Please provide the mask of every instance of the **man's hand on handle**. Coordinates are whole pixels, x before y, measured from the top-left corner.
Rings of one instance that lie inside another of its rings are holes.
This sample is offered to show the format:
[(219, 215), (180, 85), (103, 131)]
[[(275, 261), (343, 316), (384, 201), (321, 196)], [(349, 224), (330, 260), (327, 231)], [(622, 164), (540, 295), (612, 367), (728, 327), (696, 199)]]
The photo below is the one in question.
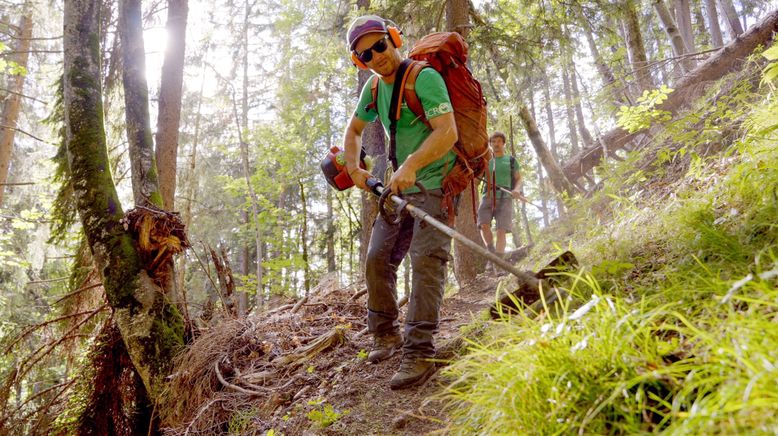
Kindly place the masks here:
[(357, 167), (349, 171), (349, 175), (352, 180), (357, 187), (366, 191), (370, 191), (370, 189), (365, 182), (372, 177), (371, 173), (366, 170), (359, 167)]
[(416, 179), (416, 172), (405, 164), (402, 164), (392, 176), (387, 185), (393, 193), (402, 193), (402, 191), (415, 185)]

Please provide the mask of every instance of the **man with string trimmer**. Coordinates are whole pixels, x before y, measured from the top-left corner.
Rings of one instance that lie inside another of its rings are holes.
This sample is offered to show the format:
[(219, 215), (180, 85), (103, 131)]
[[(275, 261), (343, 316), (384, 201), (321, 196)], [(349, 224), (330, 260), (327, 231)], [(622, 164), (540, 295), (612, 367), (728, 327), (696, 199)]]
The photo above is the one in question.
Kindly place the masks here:
[[(426, 212), (439, 221), (452, 223), (456, 197), (475, 176), (480, 176), (486, 163), (483, 156), (486, 151), (486, 113), (480, 89), (465, 66), (467, 46), (458, 34), (434, 34), (422, 39), (411, 52), (412, 59), (403, 59), (398, 49), (402, 44), (402, 36), (395, 24), (376, 16), (363, 16), (354, 20), (348, 29), (347, 40), (353, 64), (374, 73), (361, 92), (359, 102), (344, 134), (345, 165), (349, 178), (360, 188), (374, 192), (367, 183), (373, 176), (360, 165), (361, 133), (368, 123), (379, 119), (390, 137), (389, 156), (394, 172), (386, 184), (387, 193), (402, 194), (405, 201), (414, 206), (423, 206)], [(401, 347), (403, 355), (401, 366), (389, 382), (392, 390), (423, 384), (435, 370), (433, 336), (437, 330), (452, 236), (436, 230), (422, 219), (406, 214), (395, 223), (379, 216), (373, 225), (365, 267), (368, 295), (368, 331), (373, 335), (374, 343), (368, 357), (369, 362), (376, 363), (390, 357)], [(412, 287), (402, 336), (400, 331), (396, 286), (397, 268), (408, 251), (411, 255)], [(456, 104), (463, 98), (475, 98), (475, 103), (460, 107), (469, 107), (468, 119), (478, 124), (479, 131), (461, 126), (461, 111)], [(464, 166), (469, 173), (464, 177), (451, 177)], [(427, 189), (423, 195), (417, 184)], [(452, 80), (456, 80), (457, 87), (451, 88)], [(462, 97), (462, 90), (468, 91), (468, 96)], [(470, 153), (474, 148), (480, 155)]]

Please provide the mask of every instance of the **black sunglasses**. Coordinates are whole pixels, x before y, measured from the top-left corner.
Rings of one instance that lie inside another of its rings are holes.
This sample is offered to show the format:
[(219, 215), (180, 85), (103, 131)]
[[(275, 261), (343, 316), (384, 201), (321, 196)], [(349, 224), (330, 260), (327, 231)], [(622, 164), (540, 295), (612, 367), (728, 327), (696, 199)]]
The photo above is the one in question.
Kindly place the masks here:
[(388, 36), (385, 35), (384, 38), (380, 39), (370, 47), (366, 49), (361, 53), (355, 53), (357, 57), (361, 62), (366, 63), (370, 62), (373, 57), (373, 50), (377, 53), (382, 53), (386, 50), (388, 46), (387, 41)]

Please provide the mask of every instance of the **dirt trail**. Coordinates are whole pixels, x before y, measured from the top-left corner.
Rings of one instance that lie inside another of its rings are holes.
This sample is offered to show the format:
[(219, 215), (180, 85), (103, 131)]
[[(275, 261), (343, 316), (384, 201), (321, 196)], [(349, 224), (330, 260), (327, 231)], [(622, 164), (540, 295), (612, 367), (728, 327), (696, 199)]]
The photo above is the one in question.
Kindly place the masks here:
[[(386, 361), (374, 365), (366, 364), (363, 360), (353, 361), (353, 356), (361, 350), (368, 350), (372, 342), (369, 334), (353, 339), (327, 358), (335, 362), (351, 361), (340, 374), (336, 374), (320, 393), (338, 410), (350, 411), (326, 429), (309, 428), (306, 434), (398, 434), (419, 435), (444, 428), (446, 420), (439, 403), (430, 397), (441, 390), (440, 374), (436, 373), (425, 385), (405, 390), (392, 391), (387, 383), (399, 365), (401, 357), (399, 353)], [(459, 328), (469, 323), (480, 312), (494, 301), (494, 290), (498, 280), (491, 277), (479, 277), (478, 281), (443, 300), (440, 329), (434, 341), (438, 347), (459, 336)], [(298, 427), (285, 434), (295, 434), (302, 428)]]
[[(323, 280), (306, 300), (293, 302), (271, 311), (244, 318), (221, 319), (202, 329), (198, 338), (178, 361), (170, 392), (175, 404), (169, 406), (170, 415), (163, 418), (171, 425), (165, 430), (170, 434), (250, 434), (254, 435), (375, 434), (423, 434), (444, 428), (446, 422), (439, 403), (428, 398), (442, 389), (438, 372), (423, 386), (394, 392), (389, 387), (389, 380), (399, 366), (400, 353), (379, 364), (368, 364), (365, 359), (372, 342), (370, 335), (360, 333), (365, 327), (366, 295), (354, 299), (359, 287), (338, 288), (332, 280)], [(473, 284), (444, 299), (441, 311), (440, 330), (434, 341), (439, 350), (459, 334), (459, 328), (467, 324), (494, 300), (494, 290), (498, 282), (497, 277), (481, 276)]]

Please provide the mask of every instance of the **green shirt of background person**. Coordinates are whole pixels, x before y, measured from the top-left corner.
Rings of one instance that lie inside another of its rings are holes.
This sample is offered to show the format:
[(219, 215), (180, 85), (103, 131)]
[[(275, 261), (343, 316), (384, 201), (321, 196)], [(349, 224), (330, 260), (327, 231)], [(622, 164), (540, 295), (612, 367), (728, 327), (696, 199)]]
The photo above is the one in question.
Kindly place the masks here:
[[(502, 132), (494, 132), (490, 138), (490, 146), (492, 150), (493, 156), (489, 163), (485, 176), (485, 194), (482, 199), (483, 203), (479, 209), (479, 216), (481, 212), (480, 209), (491, 207), (493, 202), (499, 207), (496, 203), (500, 202), (509, 208), (510, 215), (512, 218), (512, 206), (508, 200), (509, 196), (523, 201), (527, 201), (521, 192), (522, 179), (518, 164), (515, 164), (511, 175), (510, 156), (505, 153), (506, 138)], [(504, 254), (506, 243), (506, 235), (510, 230), (508, 226), (496, 227), (496, 245), (491, 231), (491, 220), (480, 223), (481, 236), (486, 246), (498, 254)], [(496, 202), (490, 195), (497, 190)], [(510, 192), (505, 192), (497, 187), (500, 187)], [(511, 188), (511, 178), (513, 178), (513, 185)]]

